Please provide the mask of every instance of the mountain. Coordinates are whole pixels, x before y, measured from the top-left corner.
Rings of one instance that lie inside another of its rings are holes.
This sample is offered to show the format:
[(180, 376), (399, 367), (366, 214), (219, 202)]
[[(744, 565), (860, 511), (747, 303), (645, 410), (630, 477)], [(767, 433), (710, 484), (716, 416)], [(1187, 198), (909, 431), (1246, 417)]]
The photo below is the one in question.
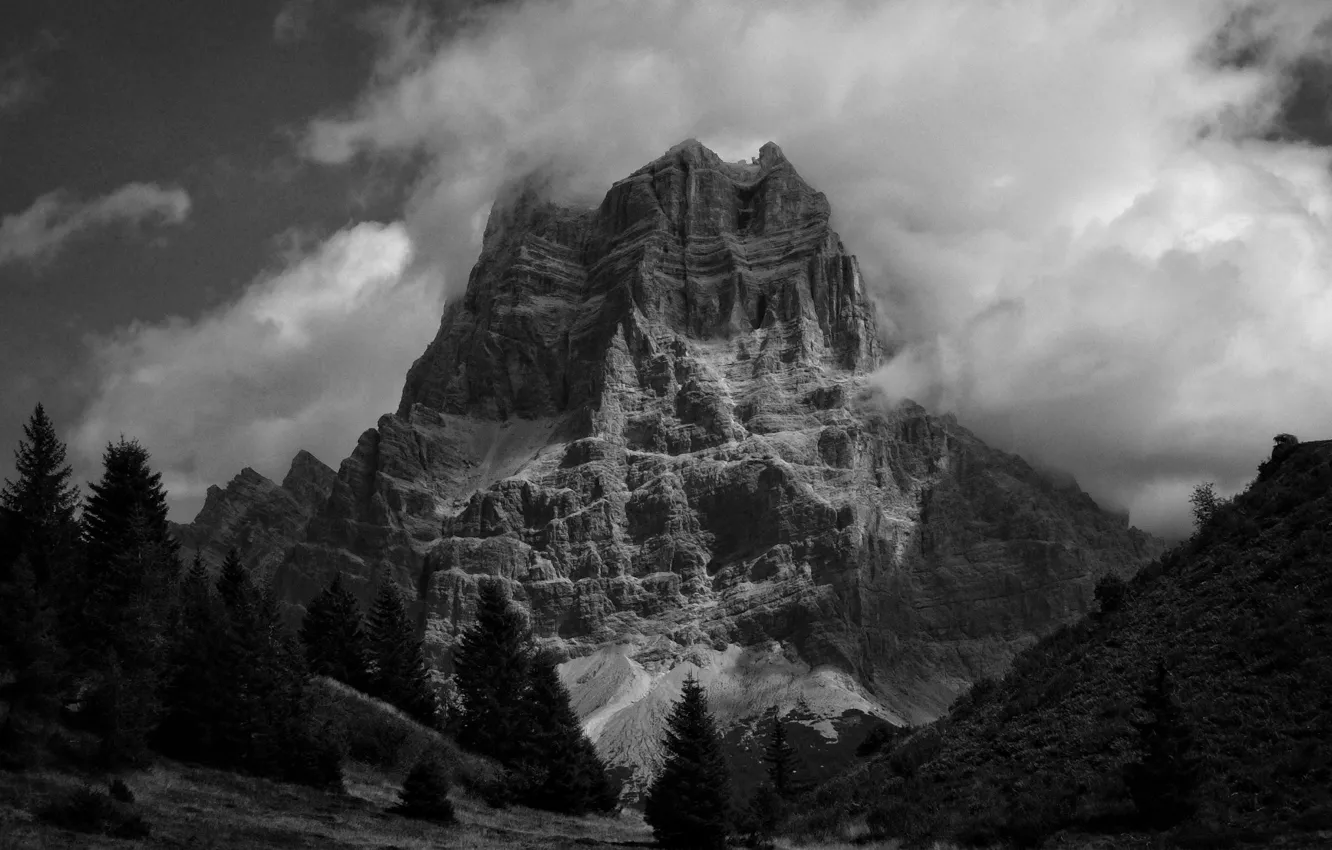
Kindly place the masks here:
[(448, 648), (471, 619), (479, 577), (500, 575), (529, 611), (538, 636), (569, 656), (561, 670), (590, 733), (608, 758), (646, 778), (654, 767), (660, 722), (688, 672), (701, 677), (723, 722), (732, 725), (776, 705), (805, 718), (827, 738), (861, 733), (866, 721), (921, 722), (935, 718), (971, 681), (1002, 671), (1019, 649), (1087, 612), (1097, 576), (1132, 573), (1163, 544), (1101, 509), (1073, 484), (1052, 481), (1015, 456), (989, 448), (950, 416), (935, 417), (913, 402), (890, 405), (875, 388), (874, 374), (888, 356), (860, 268), (829, 224), (831, 208), (771, 142), (749, 163), (726, 163), (691, 139), (611, 187), (598, 208), (555, 204), (537, 176), (512, 184), (496, 199), (465, 294), (446, 306), (438, 335), (408, 372), (399, 408), (363, 434), (302, 529), (295, 515), (206, 509), (189, 529), (196, 539), (250, 541), (252, 558), (280, 561), (274, 579), (295, 612), (340, 570), (364, 600), (383, 576), (410, 589), (429, 647), (447, 670)]
[(220, 566), (229, 548), (235, 547), (242, 558), (260, 578), (271, 578), (293, 542), (302, 538), (309, 520), (326, 500), (336, 477), (336, 472), (303, 449), (293, 460), (288, 473), (280, 485), (247, 466), (224, 488), (209, 486), (204, 505), (190, 525), (171, 524), (187, 557), (195, 550), (209, 566)]
[[(1053, 834), (1136, 830), (1135, 807), (1120, 772), (1139, 755), (1133, 721), (1145, 720), (1139, 696), (1152, 681), (1158, 660), (1165, 663), (1200, 765), (1195, 813), (1154, 846), (1231, 847), (1241, 843), (1297, 847), (1332, 847), (1332, 527), (1332, 440), (1297, 444), (1280, 440), (1254, 482), (1231, 502), (1220, 504), (1192, 538), (1135, 574), (1120, 604), (1057, 631), (1017, 657), (1003, 680), (985, 682), (957, 701), (950, 715), (883, 755), (839, 778), (819, 792), (825, 821), (862, 819), (883, 837), (960, 838), (985, 844), (1001, 838), (1033, 845)], [(821, 832), (828, 825), (807, 822), (797, 827)], [(1070, 834), (1068, 846), (1092, 846)]]

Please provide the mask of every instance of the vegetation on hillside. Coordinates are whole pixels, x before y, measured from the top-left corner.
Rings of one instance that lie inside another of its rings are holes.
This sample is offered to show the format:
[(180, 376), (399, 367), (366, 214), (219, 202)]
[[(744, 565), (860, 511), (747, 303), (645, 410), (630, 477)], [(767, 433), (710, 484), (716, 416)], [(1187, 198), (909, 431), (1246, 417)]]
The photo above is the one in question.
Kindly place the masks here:
[[(551, 660), (539, 656), (525, 630), (503, 638), (518, 650), (516, 663), (496, 667), (476, 652), (459, 655), (460, 678), (472, 681), (516, 698), (497, 714), (475, 689), (457, 721), (475, 735), (465, 742), (485, 756), (501, 744), (508, 748), (499, 764), (464, 754), (440, 734), (440, 708), (421, 640), (397, 586), (385, 577), (366, 619), (338, 579), (312, 602), (299, 636), (284, 626), (272, 588), (258, 583), (233, 549), (214, 578), (197, 555), (186, 570), (167, 524), (167, 494), (144, 446), (123, 438), (105, 448), (102, 477), (89, 485), (80, 516), (65, 449), (41, 406), (36, 407), (16, 453), (18, 477), (0, 489), (0, 769), (33, 772), (52, 768), (89, 774), (148, 768), (162, 756), (341, 793), (349, 759), (400, 771), (413, 762), (396, 812), (447, 824), (452, 820), (449, 790), (453, 782), (497, 806), (512, 801), (575, 814), (616, 809), (619, 793), (577, 720)], [(146, 831), (127, 791), (113, 795), (90, 789), (54, 801), (35, 815), (67, 827), (128, 837)], [(486, 645), (489, 625), (512, 626), (515, 613), (501, 594), (472, 633), (472, 647)], [(325, 677), (337, 677), (349, 686), (341, 692)]]
[(865, 764), (817, 790), (786, 827), (804, 835), (833, 831), (837, 824), (863, 817), (871, 835), (921, 842), (944, 837), (975, 845), (1035, 846), (1060, 831), (1095, 833), (1167, 830), (1172, 841), (1199, 846), (1332, 829), (1332, 621), (1332, 442), (1302, 444), (1283, 434), (1247, 490), (1228, 501), (1203, 486), (1195, 493), (1196, 534), (1122, 584), (1107, 580), (1097, 591), (1101, 612), (1052, 634), (1018, 657), (1002, 680), (980, 682), (956, 702), (949, 716), (880, 751)]

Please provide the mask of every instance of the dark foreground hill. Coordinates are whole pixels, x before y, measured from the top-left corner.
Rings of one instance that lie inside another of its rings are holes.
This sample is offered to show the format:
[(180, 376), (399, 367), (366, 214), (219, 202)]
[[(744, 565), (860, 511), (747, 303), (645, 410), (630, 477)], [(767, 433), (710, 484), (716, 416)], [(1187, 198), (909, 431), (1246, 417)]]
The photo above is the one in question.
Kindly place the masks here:
[(1121, 774), (1125, 764), (1139, 759), (1138, 734), (1131, 722), (1146, 720), (1138, 699), (1163, 658), (1192, 738), (1199, 771), (1192, 815), (1155, 839), (1165, 846), (1225, 847), (1249, 844), (1332, 847), (1332, 441), (1278, 445), (1246, 492), (1217, 506), (1193, 537), (1146, 567), (1127, 583), (1121, 601), (1104, 592), (1103, 611), (1056, 632), (1019, 656), (1003, 680), (981, 682), (941, 720), (818, 791), (818, 801), (792, 828), (815, 833), (835, 823), (859, 822), (874, 837), (902, 837), (913, 843), (941, 837), (984, 846), (1000, 842), (1037, 847), (1049, 837), (1078, 846), (1075, 835), (1145, 832)]

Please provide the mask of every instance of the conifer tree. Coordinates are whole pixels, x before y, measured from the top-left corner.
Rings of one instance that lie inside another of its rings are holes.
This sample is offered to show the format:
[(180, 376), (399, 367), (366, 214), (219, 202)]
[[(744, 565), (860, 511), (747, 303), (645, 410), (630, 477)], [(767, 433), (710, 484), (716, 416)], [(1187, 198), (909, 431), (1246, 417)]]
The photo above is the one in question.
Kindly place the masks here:
[(47, 726), (58, 713), (65, 655), (58, 641), (54, 611), (40, 593), (26, 556), (21, 556), (11, 568), (9, 581), (0, 582), (0, 658), (0, 670), (8, 670), (10, 681), (0, 686), (0, 699), (9, 705), (0, 728), (0, 766), (25, 767), (33, 762)]
[(370, 678), (372, 695), (393, 704), (420, 722), (433, 728), (438, 725), (438, 707), (422, 645), (408, 616), (404, 602), (394, 582), (386, 575), (382, 581), (370, 613), (368, 627), (368, 643), (371, 662)]
[(533, 659), (529, 676), (529, 686), (523, 698), (526, 720), (520, 737), (523, 744), (519, 765), (523, 787), (523, 801), (532, 807), (572, 814), (583, 814), (590, 811), (612, 811), (618, 804), (620, 787), (609, 775), (591, 740), (586, 735), (570, 703), (569, 693), (560, 680), (554, 658), (540, 653)]
[(225, 557), (217, 579), (217, 589), (219, 596), (229, 611), (235, 611), (252, 606), (255, 600), (256, 590), (253, 585), (248, 571), (240, 560), (237, 550), (233, 547), (229, 549)]
[(789, 797), (794, 791), (793, 773), (796, 769), (796, 752), (787, 740), (784, 726), (775, 705), (771, 711), (771, 724), (764, 752), (764, 759), (770, 781), (780, 796)]
[(450, 787), (446, 771), (436, 755), (428, 753), (413, 766), (405, 780), (399, 796), (400, 803), (389, 811), (406, 816), (433, 821), (437, 823), (452, 823), (455, 819), (452, 803), (447, 798)]
[(460, 745), (474, 752), (495, 758), (502, 763), (511, 763), (521, 752), (520, 730), (523, 725), (521, 701), (527, 687), (530, 662), (530, 632), (520, 611), (511, 604), (500, 580), (494, 579), (480, 584), (476, 620), (462, 635), (454, 649), (455, 683), (462, 708), (457, 737)]
[(665, 763), (652, 784), (645, 805), (645, 816), (659, 844), (668, 847), (724, 850), (729, 827), (730, 777), (715, 721), (708, 710), (706, 694), (692, 674), (682, 685), (682, 698), (672, 709), (663, 743)]
[(90, 485), (82, 519), (84, 555), (70, 588), (77, 615), (69, 617), (71, 649), (79, 650), (82, 662), (96, 669), (98, 656), (108, 648), (115, 648), (123, 665), (142, 647), (156, 647), (162, 626), (160, 615), (166, 612), (179, 569), (178, 544), (169, 533), (166, 517), (166, 495), (159, 476), (148, 466), (148, 453), (136, 442), (123, 440), (106, 448), (102, 480)]
[(1123, 775), (1131, 796), (1145, 824), (1158, 829), (1168, 828), (1190, 816), (1195, 808), (1193, 795), (1198, 779), (1198, 759), (1192, 753), (1192, 734), (1174, 693), (1173, 683), (1163, 659), (1158, 659), (1153, 677), (1141, 694), (1140, 709), (1151, 717), (1147, 721), (1131, 721), (1138, 734), (1140, 759), (1125, 766)]
[(305, 649), (305, 656), (311, 674), (331, 677), (358, 689), (365, 690), (369, 687), (367, 664), (367, 648), (361, 615), (355, 597), (344, 587), (340, 571), (330, 584), (311, 601), (301, 626), (300, 637)]
[[(24, 436), (14, 454), (17, 481), (6, 480), (0, 492), (0, 508), (11, 515), (4, 548), (15, 554), (21, 553), (27, 555), (34, 582), (39, 587), (46, 585), (54, 566), (52, 562), (62, 548), (72, 545), (76, 536), (74, 513), (78, 499), (78, 489), (70, 485), (71, 469), (66, 462), (66, 445), (57, 438), (52, 422), (39, 403), (24, 428)], [(0, 581), (4, 577), (9, 561), (0, 552)]]
[(155, 735), (155, 746), (169, 756), (215, 764), (226, 763), (229, 757), (217, 741), (217, 720), (229, 702), (236, 696), (231, 682), (226, 680), (221, 651), (226, 638), (224, 616), (220, 600), (214, 595), (200, 556), (197, 551), (193, 563), (183, 582), (175, 620), (174, 634), (163, 697), (164, 715)]
[(102, 479), (90, 485), (82, 519), (84, 553), (69, 581), (66, 598), (73, 608), (63, 620), (67, 645), (74, 653), (74, 668), (87, 679), (81, 718), (101, 736), (101, 756), (108, 764), (141, 762), (147, 753), (147, 737), (160, 717), (159, 693), (169, 656), (167, 631), (179, 574), (178, 545), (166, 527), (166, 496), (157, 474), (148, 467), (148, 453), (136, 442), (122, 440), (106, 449)]

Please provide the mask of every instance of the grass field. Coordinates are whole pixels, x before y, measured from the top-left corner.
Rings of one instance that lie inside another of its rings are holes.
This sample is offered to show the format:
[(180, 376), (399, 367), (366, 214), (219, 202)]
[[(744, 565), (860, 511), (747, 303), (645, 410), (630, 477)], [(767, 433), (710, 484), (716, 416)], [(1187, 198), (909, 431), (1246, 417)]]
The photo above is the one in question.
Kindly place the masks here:
[(335, 794), (166, 761), (148, 770), (120, 774), (136, 797), (134, 806), (152, 828), (149, 838), (132, 840), (82, 834), (45, 823), (36, 815), (46, 803), (77, 790), (85, 781), (76, 776), (47, 771), (22, 774), (0, 772), (0, 849), (89, 847), (200, 848), (345, 848), (359, 850), (417, 850), (425, 848), (465, 848), (469, 850), (500, 848), (583, 848), (652, 846), (651, 833), (635, 811), (612, 817), (566, 817), (519, 807), (493, 809), (455, 789), (453, 797), (459, 823), (442, 827), (385, 813), (396, 801), (399, 778), (354, 764), (347, 770), (346, 795)]

